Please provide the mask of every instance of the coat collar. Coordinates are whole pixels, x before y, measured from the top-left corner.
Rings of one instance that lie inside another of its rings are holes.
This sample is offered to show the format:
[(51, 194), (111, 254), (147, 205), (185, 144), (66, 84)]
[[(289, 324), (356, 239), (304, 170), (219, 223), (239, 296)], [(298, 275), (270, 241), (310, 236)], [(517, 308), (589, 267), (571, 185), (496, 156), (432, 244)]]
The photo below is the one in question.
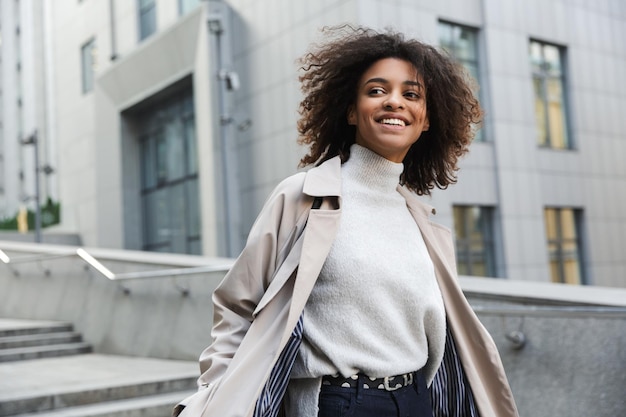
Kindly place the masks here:
[[(309, 170), (306, 175), (303, 187), (303, 193), (313, 197), (341, 197), (342, 193), (341, 182), (341, 161), (338, 155)], [(404, 186), (398, 185), (398, 191), (405, 199), (409, 208), (414, 212), (427, 217), (431, 214), (436, 214), (436, 210), (431, 206), (418, 200), (414, 193)]]
[(398, 190), (400, 194), (404, 197), (407, 202), (408, 207), (413, 211), (427, 218), (431, 214), (436, 215), (436, 210), (434, 207), (419, 200), (416, 195), (412, 192), (405, 186), (398, 186)]
[(326, 161), (320, 165), (312, 168), (307, 173), (303, 187), (303, 193), (313, 197), (327, 197), (332, 196), (341, 197), (341, 176), (340, 172), (341, 168), (341, 161), (339, 155), (333, 158)]

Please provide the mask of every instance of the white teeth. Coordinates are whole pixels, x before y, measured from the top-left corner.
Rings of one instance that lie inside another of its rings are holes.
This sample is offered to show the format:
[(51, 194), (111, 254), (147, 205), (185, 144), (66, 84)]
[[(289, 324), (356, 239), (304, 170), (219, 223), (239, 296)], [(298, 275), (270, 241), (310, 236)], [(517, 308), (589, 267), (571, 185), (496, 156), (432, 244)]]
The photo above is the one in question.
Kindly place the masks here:
[(382, 119), (379, 123), (391, 125), (405, 126), (405, 122), (403, 120), (399, 119)]

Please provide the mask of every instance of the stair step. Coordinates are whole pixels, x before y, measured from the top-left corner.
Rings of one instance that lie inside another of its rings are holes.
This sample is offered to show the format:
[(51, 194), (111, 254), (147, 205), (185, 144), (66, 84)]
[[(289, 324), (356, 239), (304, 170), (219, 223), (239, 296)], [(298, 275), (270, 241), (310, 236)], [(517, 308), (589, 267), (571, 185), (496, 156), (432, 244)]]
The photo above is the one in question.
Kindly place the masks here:
[(166, 417), (171, 415), (174, 406), (180, 401), (196, 391), (192, 390), (156, 395), (152, 395), (135, 398), (113, 401), (104, 402), (83, 406), (70, 407), (58, 410), (16, 415), (15, 417)]
[[(196, 376), (188, 377), (154, 380), (127, 385), (91, 387), (75, 391), (69, 391), (22, 398), (14, 398), (7, 401), (0, 401), (0, 416), (13, 416), (17, 413), (34, 413), (63, 411), (69, 408), (106, 403), (145, 397), (163, 396), (168, 393), (178, 393), (179, 397), (169, 404), (170, 408), (168, 413), (159, 415), (167, 416), (171, 415), (171, 409), (176, 403), (184, 398), (180, 393), (196, 389)], [(153, 414), (144, 414), (143, 417)]]
[(82, 342), (70, 343), (41, 346), (24, 347), (0, 350), (0, 362), (4, 362), (54, 357), (71, 355), (91, 352), (92, 348), (90, 344)]
[(2, 319), (0, 326), (0, 337), (4, 337), (47, 333), (64, 332), (70, 332), (74, 329), (72, 323), (62, 322), (42, 321), (11, 319)]
[(56, 332), (52, 333), (42, 333), (11, 336), (0, 336), (0, 349), (8, 349), (28, 347), (48, 345), (73, 343), (82, 341), (81, 334), (74, 332)]

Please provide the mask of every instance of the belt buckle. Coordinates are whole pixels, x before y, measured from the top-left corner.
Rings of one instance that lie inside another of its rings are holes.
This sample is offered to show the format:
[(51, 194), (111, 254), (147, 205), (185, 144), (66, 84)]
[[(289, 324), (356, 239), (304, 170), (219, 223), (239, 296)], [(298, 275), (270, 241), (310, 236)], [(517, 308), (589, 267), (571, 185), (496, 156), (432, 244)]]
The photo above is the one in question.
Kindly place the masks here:
[(391, 376), (393, 377), (384, 377), (383, 380), (383, 384), (386, 391), (394, 391), (402, 387), (402, 385), (398, 386), (393, 386), (393, 387), (389, 385), (390, 379), (390, 378), (394, 378), (395, 380), (395, 377)]
[(406, 374), (402, 375), (402, 376), (404, 380), (404, 384), (400, 384), (399, 386), (395, 386), (393, 387), (389, 385), (390, 379), (393, 378), (395, 379), (397, 377), (384, 377), (383, 380), (383, 385), (386, 391), (394, 391), (403, 387), (405, 387), (412, 384), (413, 382), (413, 373), (408, 373), (410, 374)]

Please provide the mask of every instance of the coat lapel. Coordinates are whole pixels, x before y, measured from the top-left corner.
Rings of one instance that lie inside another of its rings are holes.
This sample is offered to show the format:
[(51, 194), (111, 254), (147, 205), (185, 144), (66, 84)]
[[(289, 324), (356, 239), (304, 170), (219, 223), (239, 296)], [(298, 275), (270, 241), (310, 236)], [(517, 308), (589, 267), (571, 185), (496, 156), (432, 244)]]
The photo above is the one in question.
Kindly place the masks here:
[(337, 198), (341, 205), (341, 162), (338, 156), (329, 160), (323, 164), (308, 171), (303, 187), (303, 193), (309, 196), (326, 198), (320, 209), (311, 209), (303, 234), (303, 240), (288, 319), (282, 342), (286, 342), (299, 319), (336, 236), (339, 225), (341, 211), (340, 208), (331, 207), (330, 197)]
[(294, 327), (307, 301), (335, 238), (338, 226), (339, 218), (338, 210), (327, 211), (325, 210), (313, 210), (309, 216), (309, 220), (306, 226), (300, 262), (294, 286), (292, 304), (290, 310), (288, 321), (288, 329)]
[(444, 302), (448, 323), (457, 347), (457, 351), (480, 413), (481, 417), (518, 417), (516, 408), (497, 349), (490, 335), (482, 325), (464, 295), (456, 280), (457, 274), (451, 233), (447, 228), (430, 222), (427, 217), (430, 207), (421, 203), (405, 189), (399, 189), (405, 197), (409, 208), (421, 231), (436, 271), (436, 276)]
[(439, 282), (444, 274), (451, 279), (456, 276), (456, 265), (449, 260), (454, 260), (454, 249), (451, 245), (451, 232), (446, 228), (437, 224), (433, 224), (428, 218), (429, 214), (436, 212), (432, 207), (419, 201), (415, 197), (410, 191), (403, 187), (399, 187), (398, 190), (405, 199), (410, 212), (417, 224), (421, 232), (438, 276), (437, 277)]

